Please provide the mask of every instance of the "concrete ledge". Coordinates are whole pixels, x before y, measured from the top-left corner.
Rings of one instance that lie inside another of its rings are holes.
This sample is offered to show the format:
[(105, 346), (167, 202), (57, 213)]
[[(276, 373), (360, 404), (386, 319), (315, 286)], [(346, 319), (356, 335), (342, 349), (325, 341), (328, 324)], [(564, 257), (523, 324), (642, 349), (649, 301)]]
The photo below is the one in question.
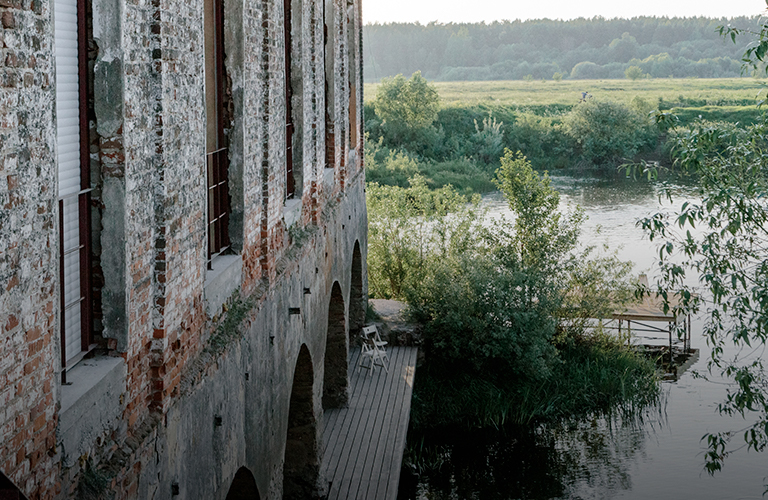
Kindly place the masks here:
[(114, 357), (98, 356), (82, 361), (67, 372), (67, 379), (71, 384), (61, 386), (60, 434), (65, 466), (71, 467), (80, 455), (86, 454), (98, 438), (117, 426), (123, 410), (122, 395), (125, 390), (126, 376), (126, 364), (122, 358)]
[(286, 228), (289, 228), (299, 220), (301, 213), (301, 207), (302, 199), (292, 199), (290, 200), (286, 200), (283, 212), (284, 221), (285, 221)]
[(223, 305), (226, 301), (236, 290), (240, 288), (242, 281), (242, 259), (240, 255), (225, 255), (216, 257), (212, 262), (212, 269), (206, 271), (206, 276), (204, 288), (204, 295), (206, 303), (206, 311), (209, 317), (213, 317), (220, 313)]

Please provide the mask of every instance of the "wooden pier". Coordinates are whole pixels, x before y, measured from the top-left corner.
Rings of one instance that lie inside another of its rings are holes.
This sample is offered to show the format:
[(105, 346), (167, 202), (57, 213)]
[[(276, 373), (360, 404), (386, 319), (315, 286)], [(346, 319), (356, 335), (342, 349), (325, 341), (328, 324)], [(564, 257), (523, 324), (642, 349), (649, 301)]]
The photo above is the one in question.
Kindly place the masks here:
[(351, 354), (349, 363), (350, 385), (350, 395), (348, 408), (327, 410), (324, 415), (322, 472), (329, 483), (328, 500), (343, 499), (396, 499), (410, 411), (411, 399), (416, 364), (417, 348), (409, 347), (388, 347), (388, 373), (378, 365), (372, 374), (365, 368), (359, 369), (358, 364), (361, 349), (355, 348)]

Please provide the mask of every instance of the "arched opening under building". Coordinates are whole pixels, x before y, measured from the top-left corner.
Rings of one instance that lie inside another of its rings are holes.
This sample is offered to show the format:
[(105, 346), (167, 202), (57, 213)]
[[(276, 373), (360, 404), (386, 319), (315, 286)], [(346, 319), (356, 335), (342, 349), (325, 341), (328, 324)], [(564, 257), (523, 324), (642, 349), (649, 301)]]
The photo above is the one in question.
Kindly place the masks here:
[(250, 470), (245, 467), (241, 467), (235, 475), (225, 500), (260, 500), (260, 496), (258, 490), (255, 479)]
[(347, 356), (348, 350), (347, 333), (344, 298), (339, 283), (335, 281), (332, 288), (328, 311), (328, 320), (324, 366), (323, 409), (344, 407), (348, 400), (348, 367)]
[(1, 471), (0, 474), (0, 499), (17, 500), (26, 500), (27, 498), (13, 483), (10, 479), (5, 476)]
[(351, 275), (351, 282), (350, 303), (349, 310), (350, 326), (349, 330), (350, 344), (353, 337), (359, 334), (365, 323), (365, 314), (366, 306), (363, 294), (363, 283), (362, 260), (359, 241), (356, 241), (353, 252)]
[(290, 400), (283, 470), (283, 499), (301, 499), (314, 498), (318, 496), (319, 460), (319, 454), (313, 400), (313, 370), (311, 357), (306, 345), (302, 345), (296, 364)]

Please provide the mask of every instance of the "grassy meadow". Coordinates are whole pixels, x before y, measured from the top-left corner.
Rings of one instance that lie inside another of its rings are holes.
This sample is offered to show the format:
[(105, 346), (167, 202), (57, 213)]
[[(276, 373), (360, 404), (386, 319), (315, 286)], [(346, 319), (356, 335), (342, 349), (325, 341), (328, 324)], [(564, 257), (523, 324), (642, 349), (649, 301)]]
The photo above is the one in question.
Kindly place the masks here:
[[(439, 111), (433, 124), (397, 137), (377, 114), (373, 104), (379, 84), (365, 84), (365, 122), (368, 135), (368, 180), (390, 185), (407, 186), (411, 176), (417, 173), (425, 177), (429, 187), (434, 188), (450, 184), (465, 194), (485, 192), (494, 188), (492, 178), (505, 148), (522, 152), (537, 170), (569, 172), (593, 172), (616, 175), (618, 165), (645, 160), (657, 161), (666, 167), (672, 164), (671, 151), (677, 131), (697, 126), (699, 118), (712, 122), (726, 122), (750, 125), (761, 120), (766, 108), (757, 106), (758, 98), (764, 98), (765, 80), (750, 78), (699, 79), (695, 78), (660, 78), (650, 79), (535, 81), (429, 82), (439, 95)], [(678, 118), (676, 132), (662, 133), (648, 116), (654, 108), (669, 112)], [(579, 100), (584, 90), (593, 96), (588, 105), (580, 107)]]
[[(691, 102), (704, 106), (709, 105), (752, 106), (766, 81), (750, 78), (700, 79), (695, 78), (665, 79), (616, 80), (566, 80), (562, 81), (546, 80), (530, 81), (432, 82), (439, 92), (442, 106), (471, 105), (492, 105), (521, 107), (534, 106), (571, 106), (577, 104), (582, 91), (587, 91), (596, 99), (613, 101), (629, 104), (636, 96), (656, 104), (660, 98), (672, 103)], [(366, 83), (364, 89), (366, 102), (371, 102), (375, 97), (378, 83)]]

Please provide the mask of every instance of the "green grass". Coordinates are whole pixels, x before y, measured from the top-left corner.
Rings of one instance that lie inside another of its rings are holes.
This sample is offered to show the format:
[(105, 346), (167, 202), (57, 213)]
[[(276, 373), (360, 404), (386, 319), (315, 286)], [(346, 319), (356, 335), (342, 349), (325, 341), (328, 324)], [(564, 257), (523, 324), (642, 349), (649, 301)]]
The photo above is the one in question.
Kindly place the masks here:
[(700, 117), (703, 119), (711, 121), (723, 121), (735, 123), (737, 122), (743, 125), (749, 125), (757, 123), (766, 110), (753, 105), (749, 106), (711, 106), (689, 107), (674, 107), (669, 111), (677, 116), (681, 123), (685, 124), (691, 122)]
[[(628, 104), (637, 96), (655, 105), (660, 97), (667, 101), (677, 102), (680, 97), (691, 100), (703, 100), (705, 105), (736, 101), (752, 103), (763, 86), (764, 81), (752, 78), (700, 79), (692, 78), (674, 79), (609, 80), (525, 81), (442, 82), (433, 83), (438, 90), (443, 106), (480, 104), (523, 107), (556, 105), (569, 106), (577, 104), (582, 91), (588, 91), (595, 98), (620, 102)], [(375, 99), (377, 83), (366, 83), (364, 90), (367, 103)]]

